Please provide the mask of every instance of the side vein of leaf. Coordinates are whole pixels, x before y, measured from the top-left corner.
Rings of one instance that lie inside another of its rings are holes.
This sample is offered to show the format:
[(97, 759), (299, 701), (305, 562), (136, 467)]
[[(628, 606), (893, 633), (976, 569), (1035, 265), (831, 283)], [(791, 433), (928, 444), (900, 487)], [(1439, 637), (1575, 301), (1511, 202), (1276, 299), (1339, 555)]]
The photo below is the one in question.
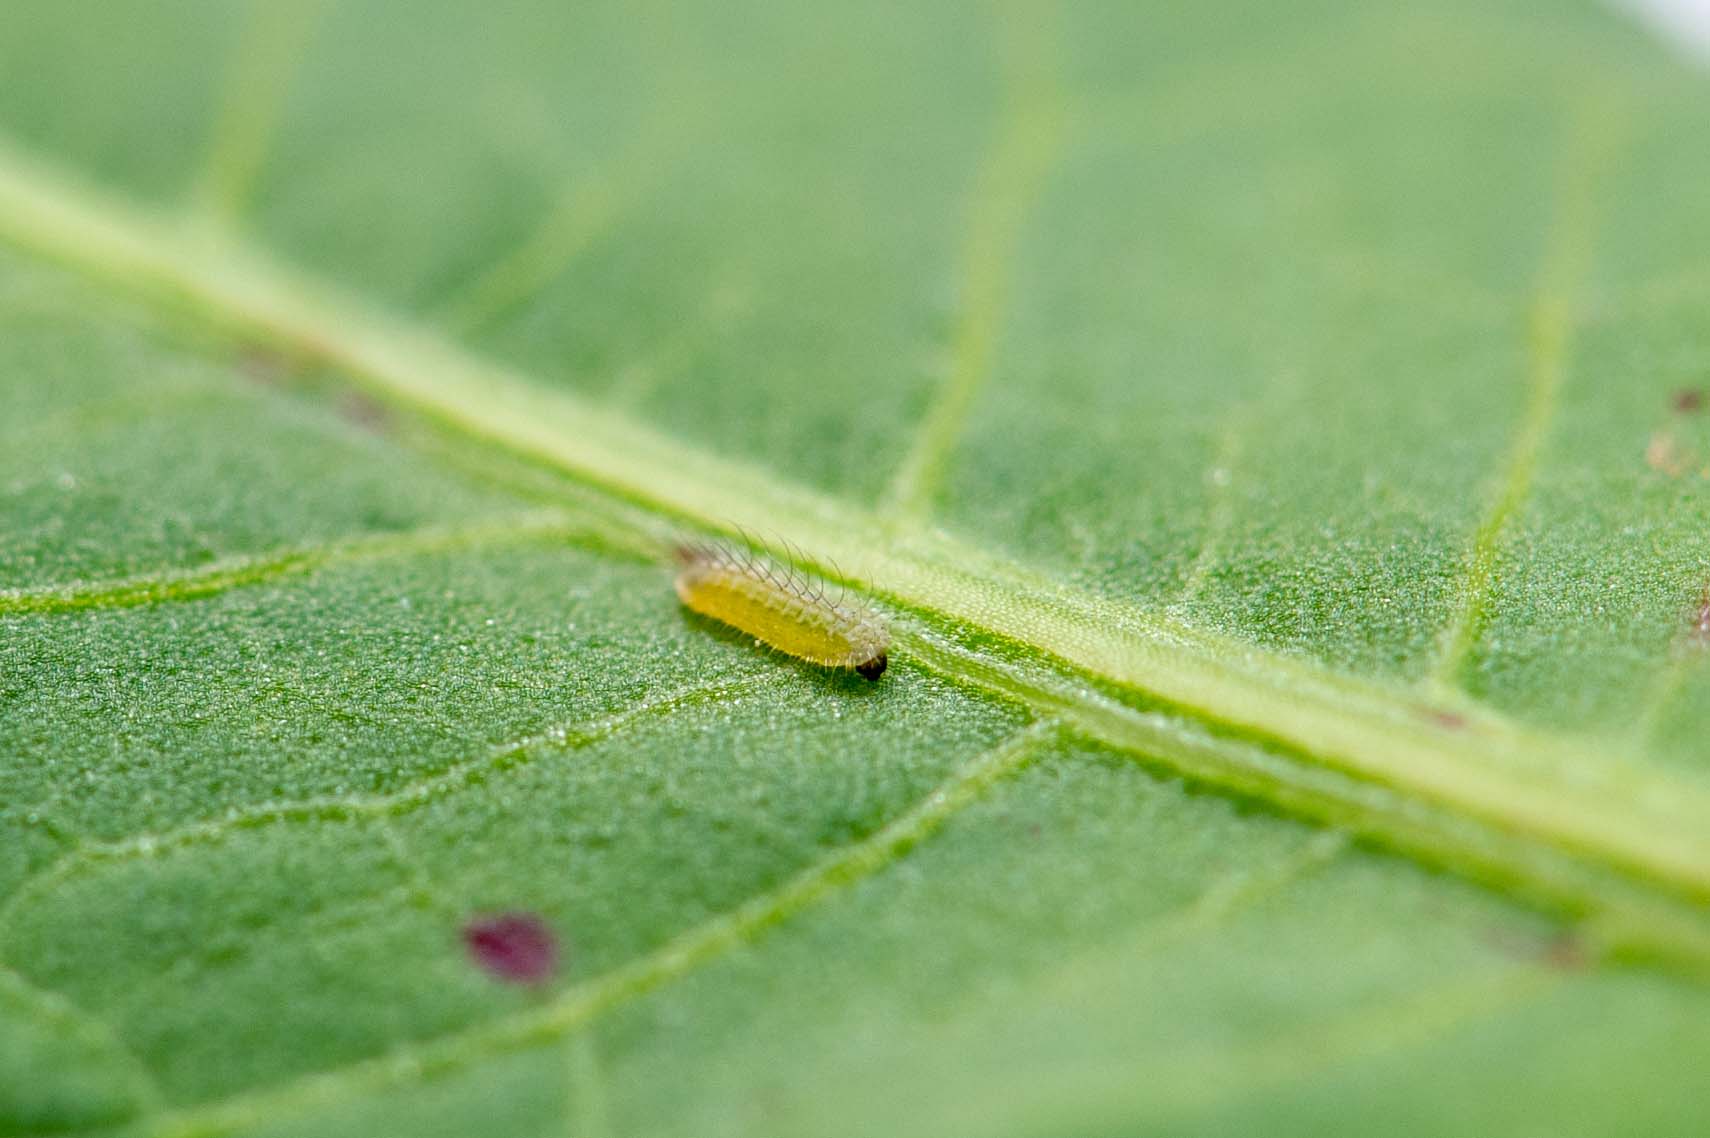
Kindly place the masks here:
[[(1349, 848), (1349, 838), (1346, 832), (1332, 829), (1320, 832), (1305, 842), (1299, 850), (1275, 864), (1256, 871), (1246, 870), (1234, 871), (1215, 883), (1187, 905), (1140, 931), (1136, 941), (1143, 949), (1152, 949), (1191, 936), (1202, 936), (1240, 912), (1330, 864)], [(1126, 952), (1132, 956), (1132, 946)]]
[(1000, 5), (995, 18), (1005, 38), (1010, 92), (998, 135), (977, 177), (963, 250), (961, 314), (954, 333), (949, 372), (918, 427), (911, 446), (886, 490), (880, 513), (917, 523), (928, 515), (945, 466), (980, 389), (991, 371), (1012, 277), (1016, 248), (1030, 211), (1062, 149), (1066, 106), (1051, 74), (1047, 32), (1037, 29), (1033, 10), (1012, 12)]
[(697, 685), (637, 703), (615, 713), (582, 723), (499, 744), (482, 754), (382, 794), (320, 796), (258, 804), (215, 819), (190, 823), (173, 829), (107, 841), (84, 841), (21, 882), (0, 908), (0, 936), (10, 926), (25, 901), (91, 865), (120, 863), (155, 857), (184, 847), (217, 843), (235, 833), (282, 824), (388, 818), (402, 814), (479, 782), (491, 772), (525, 765), (553, 752), (582, 748), (650, 718), (668, 715), (697, 703), (731, 698), (748, 692), (762, 682), (757, 676), (742, 680)]
[[(208, 981), (210, 974), (235, 965), (266, 949), (273, 928), (288, 926), (291, 935), (306, 944), (325, 945), (348, 934), (371, 930), (378, 913), (407, 908), (417, 899), (414, 885), (404, 884), (287, 915), (275, 911), (246, 930), (246, 936), (237, 946), (199, 947), (178, 955), (168, 965), (128, 984), (122, 992), (105, 998), (104, 1009), (118, 1021), (143, 1023), (187, 989)], [(457, 913), (456, 920), (468, 914)]]
[(489, 327), (541, 292), (597, 240), (610, 233), (640, 203), (659, 190), (676, 166), (684, 141), (712, 128), (708, 113), (712, 103), (703, 95), (697, 63), (676, 45), (678, 16), (666, 6), (656, 11), (641, 2), (633, 24), (648, 38), (643, 50), (646, 59), (670, 59), (669, 82), (653, 82), (650, 104), (614, 154), (602, 164), (567, 178), (539, 223), (517, 244), (472, 276), (468, 284), (453, 291), (436, 306), (443, 325), (466, 335)]
[[(1248, 1051), (1222, 1070), (1224, 1094), (1297, 1082), (1319, 1072), (1344, 1066), (1372, 1057), (1421, 1047), (1481, 1020), (1489, 1019), (1565, 986), (1567, 974), (1539, 965), (1518, 965), (1468, 977), (1463, 975), (1381, 1006), (1356, 1009), (1345, 1017), (1285, 1035), (1269, 1046)], [(1173, 1087), (1209, 1089), (1220, 1081), (1202, 1077), (1218, 1061), (1214, 1059), (1198, 1064), (1198, 1077), (1184, 1065), (1183, 1079), (1170, 1082)]]
[(1143, 922), (1114, 943), (1070, 958), (1047, 972), (1033, 998), (1060, 1004), (1073, 998), (1096, 997), (1099, 987), (1112, 975), (1132, 968), (1147, 956), (1185, 942), (1198, 940), (1230, 923), (1267, 898), (1274, 896), (1330, 865), (1350, 847), (1349, 834), (1332, 829), (1311, 834), (1300, 847), (1273, 865), (1225, 872), (1187, 902)]
[(1598, 864), (1494, 827), (1477, 818), (1439, 808), (1386, 787), (1313, 762), (1260, 739), (1218, 733), (1207, 725), (1157, 710), (1142, 710), (1087, 687), (1083, 679), (1043, 666), (1005, 665), (921, 630), (903, 628), (894, 637), (899, 653), (948, 679), (1011, 700), (1155, 768), (1263, 802), (1331, 828), (1329, 843), (1345, 835), (1405, 854), (1425, 864), (1445, 868), (1574, 921), (1590, 952), (1667, 963), (1698, 975), (1710, 975), (1710, 914), (1704, 907), (1659, 894)]
[[(1449, 980), (1383, 1003), (1359, 1007), (1342, 1016), (1318, 1021), (1233, 1053), (1192, 1054), (1145, 1068), (1145, 1085), (1157, 1093), (1153, 1108), (1162, 1118), (1189, 1117), (1213, 1107), (1267, 1093), (1364, 1060), (1419, 1048), (1483, 1020), (1489, 1020), (1565, 985), (1565, 975), (1540, 968), (1511, 965)], [(1032, 1091), (1024, 1089), (1016, 1102), (1003, 1104), (1013, 1118), (1042, 1120), (1060, 1126), (1064, 1118), (1078, 1118), (1089, 1130), (1117, 1120), (1132, 1124), (1137, 1070), (1133, 1063), (1105, 1063), (1082, 1067)]]
[(1525, 404), (1495, 496), (1475, 532), (1466, 561), (1466, 576), (1454, 617), (1444, 631), (1432, 678), (1440, 688), (1451, 689), (1488, 623), (1504, 536), (1529, 494), (1540, 456), (1555, 416), (1571, 350), (1578, 296), (1590, 271), (1597, 213), (1595, 200), (1599, 179), (1613, 158), (1619, 125), (1611, 108), (1603, 103), (1578, 109), (1570, 120), (1543, 264), (1529, 319)]
[(358, 537), (260, 555), (227, 557), (196, 568), (108, 581), (88, 581), (25, 589), (0, 589), (0, 616), (116, 608), (204, 598), (232, 589), (260, 584), (338, 564), (394, 558), (529, 541), (571, 540), (584, 535), (587, 527), (563, 512), (537, 511), (508, 520), (455, 528), (427, 527), (417, 530)]
[(1195, 603), (1223, 553), (1230, 529), (1235, 519), (1234, 487), (1255, 413), (1251, 405), (1240, 405), (1227, 416), (1219, 432), (1211, 466), (1206, 475), (1208, 504), (1207, 518), (1199, 551), (1172, 606), (1172, 612), (1184, 612)]
[(610, 1138), (612, 1132), (607, 1105), (608, 1095), (605, 1078), (593, 1033), (579, 1032), (572, 1036), (566, 1044), (566, 1081), (564, 1138)]
[(427, 866), (386, 812), (371, 815), (375, 829), (408, 882), (414, 898), (424, 903), (455, 924), (464, 914), (463, 909), (442, 893)]
[(293, 77), (324, 12), (333, 0), (275, 0), (250, 6), (238, 46), (227, 68), (226, 86), (203, 166), (193, 189), (194, 202), (213, 225), (229, 227), (243, 209), (254, 182), (261, 169)]
[(139, 1112), (155, 1111), (162, 1106), (164, 1097), (152, 1074), (138, 1056), (128, 1048), (107, 1022), (78, 1007), (63, 995), (40, 987), (7, 966), (0, 964), (0, 1000), (8, 1000), (29, 1009), (35, 1022), (60, 1026), (93, 1047), (111, 1056), (122, 1070), (127, 1092)]
[(997, 783), (1016, 773), (1060, 733), (1056, 721), (1039, 720), (970, 760), (908, 811), (866, 838), (839, 849), (772, 890), (682, 934), (653, 953), (569, 989), (545, 1005), (386, 1056), (298, 1080), (278, 1088), (243, 1094), (204, 1106), (163, 1113), (142, 1125), (141, 1132), (153, 1138), (216, 1138), (363, 1094), (439, 1076), (491, 1057), (553, 1041), (617, 1007), (687, 975), (820, 901), (827, 895), (888, 869)]
[(1060, 659), (1092, 680), (1124, 687), (1219, 729), (1271, 740), (1303, 759), (1263, 782), (1265, 799), (1292, 809), (1313, 802), (1312, 778), (1327, 773), (1348, 777), (1420, 807), (1433, 823), (1410, 828), (1407, 846), (1445, 864), (1463, 861), (1461, 816), (1505, 833), (1509, 878), (1527, 878), (1533, 853), (1567, 851), (1699, 907), (1710, 899), (1710, 794), (1688, 778), (1478, 712), (1439, 717), (1420, 697), (1266, 652), (1158, 613), (1080, 593), (941, 533), (897, 533), (884, 519), (786, 483), (756, 467), (711, 455), (476, 357), (424, 328), (365, 310), (356, 300), (231, 246), (213, 247), (14, 153), (0, 150), (0, 237), (188, 310), (202, 319), (321, 358), (387, 396), (461, 433), (582, 478), (649, 514), (728, 534), (734, 520), (793, 538), (812, 565), (942, 623), (967, 628)]
[(1696, 671), (1704, 666), (1707, 647), (1702, 632), (1694, 622), (1681, 629), (1671, 647), (1669, 660), (1657, 671), (1640, 700), (1627, 737), (1634, 749), (1651, 748), (1659, 726)]

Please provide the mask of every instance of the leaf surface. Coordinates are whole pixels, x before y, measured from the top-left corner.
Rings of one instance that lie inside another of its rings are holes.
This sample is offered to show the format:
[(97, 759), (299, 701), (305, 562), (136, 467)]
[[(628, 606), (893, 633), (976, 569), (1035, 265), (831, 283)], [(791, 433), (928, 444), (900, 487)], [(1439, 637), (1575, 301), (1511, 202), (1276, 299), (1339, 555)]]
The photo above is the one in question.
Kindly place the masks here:
[[(1709, 288), (1705, 77), (1608, 10), (1581, 5), (807, 6), (111, 3), (101, 10), (16, 0), (0, 24), (0, 728), (0, 1134), (549, 1135), (1691, 1132), (1710, 1046), (1710, 709), (1703, 526), (1710, 445)], [(679, 611), (668, 582), (672, 544), (742, 531), (873, 603), (893, 626), (892, 668), (878, 684), (807, 668)], [(559, 973), (537, 988), (490, 977), (459, 939), (471, 919), (534, 913), (559, 937)]]

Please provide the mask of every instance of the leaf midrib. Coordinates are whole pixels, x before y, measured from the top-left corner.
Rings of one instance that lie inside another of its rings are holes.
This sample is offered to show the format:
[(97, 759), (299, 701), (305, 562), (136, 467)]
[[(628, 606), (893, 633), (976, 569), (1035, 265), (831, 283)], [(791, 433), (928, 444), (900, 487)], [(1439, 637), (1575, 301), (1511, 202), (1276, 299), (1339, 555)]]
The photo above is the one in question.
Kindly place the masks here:
[[(422, 326), (371, 310), (359, 300), (199, 228), (172, 225), (8, 150), (0, 149), (0, 237), (223, 327), (334, 366), (375, 391), (459, 431), (574, 475), (640, 507), (637, 534), (665, 549), (668, 519), (708, 531), (729, 532), (734, 521), (787, 536), (809, 563), (903, 606), (932, 625), (965, 629), (1053, 656), (1077, 672), (1204, 723), (1490, 827), (1512, 838), (1619, 872), (1700, 916), (1710, 893), (1710, 797), (1702, 785), (1636, 761), (1619, 762), (1477, 708), (1444, 715), (1419, 694), (1372, 684), (1194, 628), (1172, 617), (1076, 592), (947, 535), (894, 523), (653, 431), (483, 359)], [(1461, 838), (1447, 830), (1403, 843), (1453, 865)], [(1516, 857), (1512, 875), (1525, 879), (1524, 858)]]

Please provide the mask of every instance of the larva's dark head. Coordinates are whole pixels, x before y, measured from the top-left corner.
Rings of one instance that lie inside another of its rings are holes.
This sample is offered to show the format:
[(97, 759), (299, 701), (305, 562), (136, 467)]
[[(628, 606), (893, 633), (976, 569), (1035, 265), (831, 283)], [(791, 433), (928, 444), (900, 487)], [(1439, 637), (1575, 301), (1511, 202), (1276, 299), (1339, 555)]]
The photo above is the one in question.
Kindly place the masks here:
[(864, 678), (871, 681), (877, 681), (885, 672), (887, 665), (887, 655), (882, 652), (871, 659), (857, 666), (855, 670)]

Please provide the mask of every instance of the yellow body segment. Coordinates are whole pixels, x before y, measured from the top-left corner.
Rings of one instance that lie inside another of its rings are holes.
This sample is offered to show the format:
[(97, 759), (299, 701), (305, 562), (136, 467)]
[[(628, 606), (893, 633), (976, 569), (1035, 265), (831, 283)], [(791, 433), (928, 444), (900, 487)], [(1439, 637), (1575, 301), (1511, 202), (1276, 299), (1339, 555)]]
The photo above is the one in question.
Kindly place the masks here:
[(871, 613), (829, 600), (820, 586), (760, 560), (714, 547), (693, 546), (679, 550), (680, 571), (674, 586), (683, 604), (691, 610), (731, 626), (787, 654), (824, 666), (854, 669), (869, 679), (877, 679), (885, 668), (889, 633)]

